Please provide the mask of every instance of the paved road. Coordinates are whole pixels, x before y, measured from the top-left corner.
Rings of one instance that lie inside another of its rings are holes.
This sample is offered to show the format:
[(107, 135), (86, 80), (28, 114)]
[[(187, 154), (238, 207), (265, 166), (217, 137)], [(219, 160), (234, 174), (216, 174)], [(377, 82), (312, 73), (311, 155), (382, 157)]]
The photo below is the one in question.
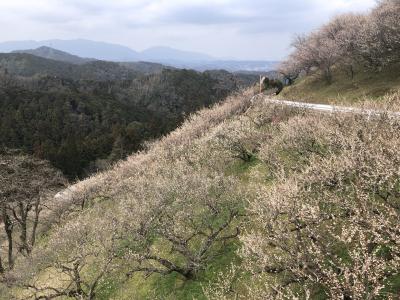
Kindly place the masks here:
[[(276, 104), (281, 105), (288, 106), (317, 111), (332, 113), (336, 112), (347, 113), (359, 114), (366, 115), (369, 117), (374, 116), (379, 116), (383, 114), (387, 114), (391, 118), (400, 118), (400, 112), (389, 112), (381, 110), (375, 110), (356, 108), (340, 106), (329, 105), (325, 104), (317, 104), (301, 102), (273, 99), (265, 97), (265, 101)], [(259, 98), (263, 95), (255, 95), (252, 100)]]

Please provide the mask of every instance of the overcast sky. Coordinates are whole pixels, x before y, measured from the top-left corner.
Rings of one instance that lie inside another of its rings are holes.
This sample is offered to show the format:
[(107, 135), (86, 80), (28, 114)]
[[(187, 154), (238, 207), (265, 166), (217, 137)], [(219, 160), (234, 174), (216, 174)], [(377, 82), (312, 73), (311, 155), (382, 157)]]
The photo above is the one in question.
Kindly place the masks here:
[(290, 42), (294, 34), (310, 31), (326, 21), (336, 13), (366, 11), (374, 6), (375, 0), (33, 0), (0, 0), (0, 41), (16, 40), (69, 39), (81, 38), (122, 44), (138, 50), (160, 45), (206, 53), (213, 56), (226, 58), (276, 60), (281, 59), (288, 53)]

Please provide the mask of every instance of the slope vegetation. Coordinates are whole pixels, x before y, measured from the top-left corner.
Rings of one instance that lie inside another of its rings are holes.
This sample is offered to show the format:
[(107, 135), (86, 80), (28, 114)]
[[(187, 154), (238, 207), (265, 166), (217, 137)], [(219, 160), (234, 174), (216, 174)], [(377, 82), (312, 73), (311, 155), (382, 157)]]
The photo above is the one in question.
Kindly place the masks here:
[[(44, 230), (30, 258), (17, 260), (15, 270), (7, 276), (10, 288), (4, 290), (12, 297), (19, 299), (177, 299), (314, 299), (395, 299), (400, 290), (400, 242), (399, 222), (400, 218), (399, 121), (382, 116), (372, 119), (351, 115), (322, 114), (269, 104), (263, 100), (251, 101), (251, 92), (232, 96), (221, 104), (193, 115), (179, 128), (162, 139), (149, 145), (147, 150), (130, 157), (107, 172), (98, 174), (71, 187), (70, 191), (60, 195), (41, 222), (51, 226)], [(381, 103), (398, 103), (400, 99), (397, 92)]]
[(338, 70), (333, 71), (333, 80), (329, 84), (324, 80), (317, 76), (307, 76), (300, 79), (290, 86), (286, 87), (280, 95), (280, 98), (292, 100), (302, 100), (306, 102), (321, 103), (341, 103), (345, 104), (359, 102), (368, 99), (374, 99), (378, 100), (387, 94), (391, 94), (400, 88), (400, 65), (397, 64), (386, 67), (379, 72), (373, 71), (361, 71), (356, 73), (353, 78), (349, 77), (345, 72)]

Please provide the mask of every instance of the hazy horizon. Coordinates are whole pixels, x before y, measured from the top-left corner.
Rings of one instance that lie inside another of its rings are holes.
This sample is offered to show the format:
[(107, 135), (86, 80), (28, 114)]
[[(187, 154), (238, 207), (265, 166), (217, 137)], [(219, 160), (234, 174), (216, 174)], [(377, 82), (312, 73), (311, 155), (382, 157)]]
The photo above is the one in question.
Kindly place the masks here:
[(30, 3), (20, 0), (10, 2), (0, 1), (0, 25), (3, 29), (0, 33), (0, 42), (24, 40), (40, 40), (59, 39), (63, 40), (78, 39), (86, 39), (123, 45), (137, 51), (153, 47), (169, 47), (181, 50), (203, 53), (219, 59), (258, 60), (280, 60), (288, 54), (291, 39), (295, 34), (309, 31), (328, 21), (333, 15), (345, 12), (360, 12), (368, 10), (375, 4), (375, 0), (334, 0), (327, 2), (312, 0), (301, 1), (289, 0), (284, 2), (276, 0), (224, 0), (206, 1), (194, 0), (188, 1), (178, 0), (164, 1), (160, 0), (152, 1), (138, 0), (134, 1), (122, 0), (114, 1), (96, 0), (42, 0)]

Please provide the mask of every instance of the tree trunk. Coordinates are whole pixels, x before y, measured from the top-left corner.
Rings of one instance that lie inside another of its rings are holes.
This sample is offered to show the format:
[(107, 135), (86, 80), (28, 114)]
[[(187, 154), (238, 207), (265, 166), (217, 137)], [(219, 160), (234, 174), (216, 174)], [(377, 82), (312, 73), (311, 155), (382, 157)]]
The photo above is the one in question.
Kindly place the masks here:
[(2, 205), (2, 216), (4, 224), (4, 228), (6, 233), (8, 244), (8, 265), (9, 269), (12, 269), (14, 265), (13, 256), (13, 238), (12, 234), (13, 230), (13, 225), (7, 213), (7, 208), (5, 202), (3, 202)]
[(14, 266), (13, 251), (13, 238), (12, 234), (13, 230), (13, 226), (8, 215), (6, 216), (7, 220), (5, 223), (5, 227), (8, 243), (8, 263), (10, 271)]
[(328, 84), (331, 84), (332, 82), (332, 77), (331, 68), (329, 67), (327, 67), (324, 72), (324, 76), (326, 81), (327, 81)]
[(20, 236), (20, 241), (21, 245), (20, 247), (20, 251), (22, 254), (24, 250), (27, 255), (29, 252), (29, 248), (27, 240), (27, 221), (28, 209), (24, 207), (23, 203), (21, 202), (19, 202), (20, 216), (20, 231), (21, 229)]
[(33, 223), (32, 228), (31, 239), (30, 246), (32, 249), (35, 243), (37, 227), (39, 222), (39, 215), (41, 211), (40, 204), (40, 197), (38, 197), (35, 203), (34, 208), (34, 212), (35, 214)]
[(78, 262), (75, 262), (73, 268), (73, 274), (76, 287), (76, 291), (79, 296), (84, 296), (84, 292), (82, 288), (82, 284), (80, 275), (79, 270), (79, 266), (80, 266)]
[(0, 274), (3, 274), (5, 270), (3, 266), (2, 260), (0, 255)]

